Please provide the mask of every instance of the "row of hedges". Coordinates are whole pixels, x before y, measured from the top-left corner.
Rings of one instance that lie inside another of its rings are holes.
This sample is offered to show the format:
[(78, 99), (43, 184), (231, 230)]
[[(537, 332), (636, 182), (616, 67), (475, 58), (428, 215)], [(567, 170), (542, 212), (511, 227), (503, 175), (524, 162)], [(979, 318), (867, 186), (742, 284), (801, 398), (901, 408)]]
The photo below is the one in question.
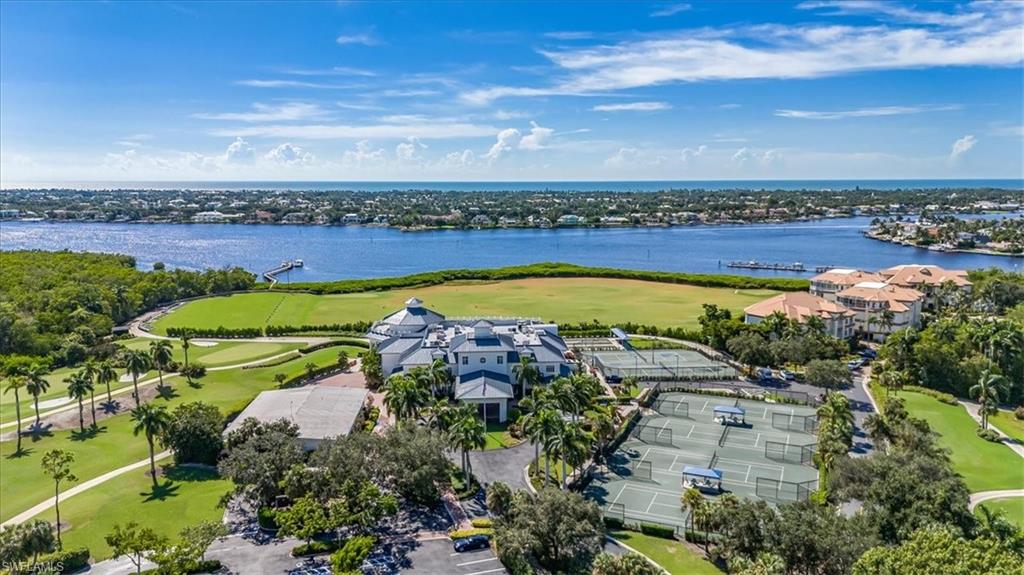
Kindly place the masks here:
[(341, 371), (348, 367), (335, 364), (331, 364), (325, 366), (319, 367), (311, 371), (305, 371), (302, 373), (286, 380), (280, 384), (279, 389), (285, 389), (299, 386), (310, 380), (315, 379), (321, 376), (330, 375)]
[(307, 324), (301, 325), (270, 325), (265, 327), (264, 331), (267, 336), (275, 336), (305, 333), (342, 333), (364, 334), (371, 326), (371, 322), (365, 321), (357, 321), (359, 322), (345, 323), (323, 324), (311, 325)]
[[(215, 573), (223, 567), (220, 561), (211, 559), (192, 563), (184, 568), (179, 567), (174, 573), (176, 575), (191, 575), (196, 574)], [(167, 575), (168, 572), (159, 569), (154, 569), (140, 572), (145, 575)]]
[(301, 350), (297, 350), (297, 353), (284, 356), (262, 363), (242, 366), (241, 370), (260, 369), (274, 367), (290, 362), (302, 357)]
[(299, 353), (305, 355), (326, 348), (340, 346), (351, 346), (356, 347), (369, 348), (369, 344), (367, 340), (359, 338), (341, 338), (334, 340), (312, 345), (299, 349)]
[(448, 534), (451, 539), (454, 540), (466, 538), (478, 535), (482, 535), (493, 536), (494, 532), (493, 528), (482, 528), (462, 529), (450, 531)]
[(88, 565), (90, 557), (90, 552), (88, 548), (82, 547), (81, 548), (59, 551), (39, 556), (35, 562), (33, 573), (53, 575), (77, 572)]
[[(274, 291), (301, 291), (319, 294), (332, 294), (355, 293), (437, 285), (455, 281), (495, 281), (531, 278), (574, 277), (627, 279), (689, 285), (738, 289), (770, 289), (788, 291), (808, 290), (809, 281), (804, 279), (741, 276), (735, 275), (652, 271), (583, 266), (565, 263), (547, 262), (527, 265), (487, 269), (459, 269), (435, 271), (388, 278), (362, 279), (350, 279), (327, 282), (303, 282), (274, 285)], [(270, 289), (269, 284), (257, 284), (255, 289)]]
[(171, 327), (167, 328), (167, 335), (171, 337), (181, 337), (186, 334), (192, 338), (207, 338), (230, 339), (254, 338), (264, 336), (261, 328), (227, 328), (223, 326), (219, 326), (215, 328)]
[[(619, 323), (614, 325), (604, 324), (596, 321), (573, 324), (559, 324), (559, 335), (566, 337), (609, 337), (612, 328), (617, 327), (630, 334), (660, 336), (689, 341), (704, 341), (703, 335), (700, 330), (692, 330), (676, 327), (665, 328), (652, 325), (638, 324), (631, 322)], [(667, 348), (672, 344), (666, 344)]]

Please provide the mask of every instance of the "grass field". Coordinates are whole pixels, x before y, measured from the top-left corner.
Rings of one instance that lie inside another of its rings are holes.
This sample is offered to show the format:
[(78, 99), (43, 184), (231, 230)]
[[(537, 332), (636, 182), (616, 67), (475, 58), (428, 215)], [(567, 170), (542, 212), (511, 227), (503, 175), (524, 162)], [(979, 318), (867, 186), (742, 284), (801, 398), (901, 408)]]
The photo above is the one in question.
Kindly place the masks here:
[[(69, 525), (62, 534), (65, 549), (87, 546), (96, 561), (111, 557), (111, 551), (104, 538), (116, 524), (124, 524), (134, 521), (174, 541), (183, 527), (207, 520), (220, 520), (224, 510), (217, 507), (220, 498), (231, 489), (231, 481), (219, 478), (213, 470), (162, 466), (163, 476), (155, 492), (146, 469), (136, 470), (113, 479), (99, 487), (87, 491), (69, 499), (61, 505), (61, 521)], [(52, 509), (38, 517), (54, 522), (56, 516)]]
[(996, 414), (990, 415), (989, 421), (1001, 431), (1010, 437), (1024, 443), (1024, 420), (1017, 419), (1012, 411), (1001, 410)]
[(1024, 466), (1021, 458), (1006, 446), (981, 439), (976, 434), (977, 424), (962, 406), (944, 404), (929, 396), (913, 392), (901, 392), (898, 396), (904, 399), (908, 411), (913, 415), (927, 420), (932, 429), (942, 436), (941, 444), (950, 449), (954, 467), (963, 477), (971, 492), (1005, 489), (1017, 489), (1024, 485)]
[[(1022, 529), (1024, 529), (1024, 497), (1013, 498), (997, 499), (983, 502), (979, 506), (983, 506), (994, 512), (1001, 511), (1007, 519)], [(975, 514), (978, 514), (978, 508), (975, 508)]]
[[(27, 454), (14, 458), (15, 441), (4, 441), (0, 446), (0, 474), (3, 478), (0, 488), (0, 520), (5, 520), (51, 496), (52, 487), (44, 479), (40, 470), (40, 461), (44, 453), (52, 449), (64, 449), (73, 452), (77, 457), (71, 468), (81, 482), (147, 457), (148, 451), (144, 438), (132, 435), (132, 424), (127, 413), (101, 421), (97, 434), (83, 438), (73, 431), (61, 431), (36, 439), (25, 437), (23, 441)], [(283, 372), (288, 378), (303, 373), (307, 363), (326, 365), (335, 363), (339, 349), (346, 349), (352, 358), (361, 350), (344, 346), (319, 350), (297, 360), (273, 367), (247, 370), (229, 370), (210, 373), (199, 381), (200, 387), (191, 387), (178, 378), (169, 379), (168, 384), (173, 385), (175, 394), (168, 399), (156, 399), (157, 403), (171, 409), (185, 402), (202, 401), (219, 407), (223, 413), (241, 408), (260, 392), (275, 387), (274, 374)], [(122, 396), (121, 402), (132, 402), (129, 398)]]
[[(189, 349), (189, 361), (201, 363), (209, 367), (239, 364), (254, 361), (304, 347), (302, 343), (281, 343), (219, 342), (215, 345), (207, 347), (194, 344)], [(67, 383), (63, 381), (79, 368), (58, 368), (46, 377), (51, 385), (47, 392), (40, 395), (40, 402), (67, 397)], [(14, 400), (13, 394), (5, 393), (0, 396), (0, 422), (6, 423), (15, 419)], [(128, 349), (148, 351), (151, 338), (133, 338), (119, 341), (118, 344)], [(33, 402), (30, 396), (23, 388), (20, 393), (23, 421), (33, 416)], [(179, 341), (172, 341), (174, 361), (183, 362), (183, 354)], [(116, 381), (111, 384), (112, 391), (130, 385), (131, 381)], [(140, 376), (140, 381), (158, 375), (155, 370)], [(96, 389), (97, 398), (105, 394), (105, 385)], [(119, 375), (123, 375), (125, 370), (119, 369)], [(45, 405), (40, 411), (47, 411)]]
[(722, 575), (724, 572), (679, 541), (669, 540), (629, 531), (616, 531), (609, 534), (614, 538), (620, 541), (652, 559), (673, 575), (677, 574), (696, 575)]
[(502, 449), (516, 446), (524, 441), (513, 437), (508, 430), (508, 423), (496, 423), (488, 422), (486, 425), (486, 431), (485, 440), (486, 438), (485, 450)]
[(280, 293), (240, 294), (194, 301), (158, 320), (153, 329), (164, 334), (169, 327), (215, 328), (221, 325), (232, 328), (257, 327), (274, 324), (321, 324), (376, 320), (402, 307), (404, 301), (414, 296), (423, 300), (428, 307), (448, 316), (517, 316), (536, 317), (561, 323), (574, 323), (596, 319), (606, 323), (628, 322), (666, 326), (696, 328), (702, 303), (712, 303), (739, 312), (746, 306), (778, 293), (770, 290), (735, 290), (628, 280), (585, 278), (543, 278), (484, 283), (457, 283), (414, 289), (320, 296), (308, 294)]

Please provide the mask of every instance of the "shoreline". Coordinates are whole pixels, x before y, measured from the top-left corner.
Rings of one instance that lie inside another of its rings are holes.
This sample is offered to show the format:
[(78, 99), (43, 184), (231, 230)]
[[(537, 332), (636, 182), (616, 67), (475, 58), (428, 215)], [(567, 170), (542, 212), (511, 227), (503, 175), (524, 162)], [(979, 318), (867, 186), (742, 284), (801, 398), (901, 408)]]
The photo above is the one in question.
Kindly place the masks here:
[(936, 253), (955, 253), (970, 254), (990, 256), (998, 256), (1014, 258), (1024, 258), (1024, 252), (1020, 253), (1012, 253), (976, 248), (954, 248), (939, 250), (931, 250), (927, 247), (914, 244), (909, 242), (899, 241), (886, 237), (881, 237), (866, 231), (863, 236), (869, 239), (885, 243), (924, 250)]

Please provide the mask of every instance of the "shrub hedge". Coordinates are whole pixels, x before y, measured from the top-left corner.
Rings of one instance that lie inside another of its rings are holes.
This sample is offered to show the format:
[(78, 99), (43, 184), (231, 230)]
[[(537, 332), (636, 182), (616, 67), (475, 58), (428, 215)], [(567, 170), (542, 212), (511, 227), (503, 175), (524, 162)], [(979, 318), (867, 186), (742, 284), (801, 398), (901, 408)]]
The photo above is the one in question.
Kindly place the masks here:
[(448, 535), (451, 539), (455, 540), (480, 535), (484, 535), (493, 536), (494, 532), (494, 528), (473, 528), (471, 529), (462, 529), (450, 531)]
[(976, 431), (977, 435), (981, 438), (991, 442), (998, 443), (1002, 441), (1001, 437), (995, 430), (991, 429), (985, 429), (978, 428)]
[(471, 522), (474, 528), (493, 528), (493, 523), (492, 519), (488, 518), (474, 518)]
[(266, 326), (264, 330), (267, 336), (273, 336), (303, 333), (335, 333), (339, 332), (359, 334), (365, 333), (370, 327), (371, 323), (367, 321), (360, 321), (350, 323), (316, 324), (290, 325), (290, 324)]
[(294, 557), (303, 557), (311, 555), (334, 552), (340, 547), (339, 543), (335, 541), (324, 541), (314, 540), (307, 544), (301, 544), (293, 548), (290, 553)]
[(675, 539), (675, 529), (671, 527), (652, 523), (640, 523), (640, 531), (644, 534), (656, 537), (668, 539)]
[[(327, 282), (303, 282), (274, 285), (274, 291), (302, 291), (317, 294), (331, 294), (354, 293), (436, 285), (454, 281), (493, 281), (545, 277), (580, 277), (628, 279), (710, 287), (720, 287), (736, 289), (771, 289), (787, 291), (806, 290), (809, 286), (808, 280), (800, 279), (740, 276), (736, 275), (649, 271), (585, 266), (555, 262), (486, 269), (457, 269), (428, 272), (389, 278), (361, 279), (350, 279)], [(270, 289), (268, 284), (256, 284), (255, 289)]]
[(906, 390), (919, 393), (932, 397), (945, 404), (956, 406), (958, 403), (956, 397), (951, 394), (924, 387), (913, 385), (909, 385), (902, 388)]
[(35, 573), (58, 574), (73, 573), (87, 566), (90, 558), (90, 552), (88, 548), (82, 547), (73, 549), (58, 551), (44, 555), (39, 556), (36, 562), (36, 566), (48, 566), (33, 572)]

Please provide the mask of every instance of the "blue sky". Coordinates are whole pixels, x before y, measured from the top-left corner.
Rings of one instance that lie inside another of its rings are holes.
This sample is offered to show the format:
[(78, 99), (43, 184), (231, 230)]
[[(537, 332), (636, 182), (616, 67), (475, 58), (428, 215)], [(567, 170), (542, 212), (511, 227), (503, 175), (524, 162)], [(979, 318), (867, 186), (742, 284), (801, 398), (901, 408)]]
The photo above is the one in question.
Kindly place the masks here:
[(3, 182), (101, 180), (511, 180), (898, 178), (1024, 178), (1024, 3), (901, 4), (893, 2), (623, 3), (377, 3), (339, 2), (268, 4), (169, 2), (42, 3), (0, 2), (0, 178)]

